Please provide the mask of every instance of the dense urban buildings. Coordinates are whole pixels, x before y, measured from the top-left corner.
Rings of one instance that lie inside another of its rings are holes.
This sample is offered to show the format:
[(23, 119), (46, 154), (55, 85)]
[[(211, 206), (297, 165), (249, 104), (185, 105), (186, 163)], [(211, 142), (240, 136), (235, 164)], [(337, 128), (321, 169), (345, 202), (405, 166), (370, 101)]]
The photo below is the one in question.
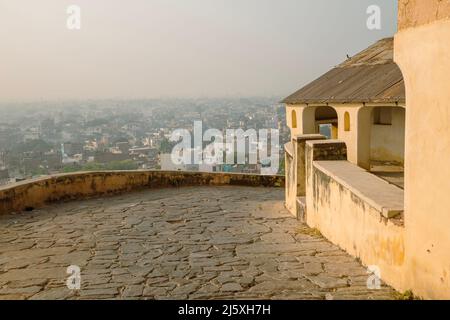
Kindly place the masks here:
[[(318, 50), (296, 34), (272, 32), (290, 43), (301, 43), (328, 71), (283, 100), (279, 98), (111, 100), (87, 100), (0, 105), (0, 279), (0, 299), (171, 299), (175, 300), (376, 299), (450, 299), (449, 171), (450, 139), (450, 54), (450, 0), (398, 0), (398, 29), (394, 36), (384, 37), (352, 56), (338, 54), (338, 40), (328, 33), (326, 37), (299, 15), (282, 21), (301, 21), (315, 40), (328, 44), (332, 50)], [(381, 30), (380, 6), (368, 6), (367, 30)], [(342, 57), (342, 63), (332, 67), (320, 60), (322, 52)], [(215, 84), (217, 70), (206, 64), (208, 77), (196, 77)], [(340, 26), (343, 16), (323, 24), (328, 19), (315, 19), (328, 28)], [(249, 82), (255, 83), (261, 75), (273, 80), (262, 66)], [(303, 63), (289, 61), (297, 73), (309, 60), (300, 54)], [(284, 57), (277, 54), (278, 61), (263, 60), (279, 69)], [(272, 41), (261, 51), (265, 58), (272, 57), (266, 49), (277, 47)], [(184, 303), (177, 315), (186, 315), (190, 304)], [(115, 87), (109, 87), (109, 96), (121, 96)], [(26, 99), (27, 90), (19, 86), (20, 99)], [(357, 33), (343, 35), (354, 43)], [(170, 77), (188, 83), (184, 78), (167, 72)], [(131, 76), (124, 87), (133, 88)], [(214, 37), (211, 47), (217, 46), (219, 37)], [(176, 58), (189, 56), (184, 49)], [(233, 48), (241, 48), (232, 36)], [(280, 51), (291, 51), (288, 46), (280, 46)], [(55, 88), (42, 94), (50, 97)], [(244, 300), (232, 306), (248, 304)], [(276, 132), (268, 138), (267, 130)], [(149, 48), (157, 47), (149, 40)]]
[(204, 166), (194, 165), (177, 166), (172, 163), (170, 154), (175, 143), (170, 141), (171, 133), (176, 129), (186, 129), (192, 131), (194, 121), (202, 121), (204, 130), (211, 128), (222, 130), (231, 129), (280, 129), (280, 142), (285, 142), (288, 136), (288, 131), (284, 124), (284, 113), (278, 98), (238, 98), (234, 99), (198, 99), (144, 100), (49, 102), (13, 104), (0, 105), (0, 185), (44, 175), (78, 171), (154, 169), (202, 171), (249, 172), (259, 173), (259, 165), (228, 165)]

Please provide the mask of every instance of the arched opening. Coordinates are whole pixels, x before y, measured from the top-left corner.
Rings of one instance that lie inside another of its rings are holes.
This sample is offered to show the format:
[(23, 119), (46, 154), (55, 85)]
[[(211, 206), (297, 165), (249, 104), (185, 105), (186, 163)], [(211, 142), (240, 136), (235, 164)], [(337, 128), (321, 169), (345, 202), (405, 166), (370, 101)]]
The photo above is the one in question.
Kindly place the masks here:
[(292, 128), (295, 129), (297, 128), (297, 115), (295, 110), (292, 110), (291, 116), (292, 120), (291, 118), (292, 124)]
[(344, 117), (344, 131), (350, 131), (350, 116), (349, 112), (345, 112)]
[(316, 108), (315, 113), (315, 117), (316, 133), (319, 133), (325, 136), (329, 139), (338, 139), (338, 116), (336, 111), (334, 108), (327, 106), (321, 106)]
[(374, 107), (371, 114), (370, 150), (370, 171), (384, 179), (402, 188), (404, 187), (404, 170), (405, 148), (405, 108), (401, 107)]

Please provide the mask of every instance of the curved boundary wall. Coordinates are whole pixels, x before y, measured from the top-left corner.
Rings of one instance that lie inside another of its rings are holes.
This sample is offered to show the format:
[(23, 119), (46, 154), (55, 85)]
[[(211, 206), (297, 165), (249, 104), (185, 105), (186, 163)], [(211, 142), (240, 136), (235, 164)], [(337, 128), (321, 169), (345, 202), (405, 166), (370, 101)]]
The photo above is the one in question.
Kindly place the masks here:
[(172, 171), (105, 171), (101, 172), (86, 172), (55, 175), (13, 184), (0, 188), (0, 214), (30, 210), (43, 206), (48, 203), (59, 201), (80, 199), (98, 196), (102, 196), (149, 188), (159, 188), (193, 186), (217, 186), (226, 185), (245, 186), (284, 187), (285, 183), (284, 176), (274, 176), (226, 173), (208, 173)]

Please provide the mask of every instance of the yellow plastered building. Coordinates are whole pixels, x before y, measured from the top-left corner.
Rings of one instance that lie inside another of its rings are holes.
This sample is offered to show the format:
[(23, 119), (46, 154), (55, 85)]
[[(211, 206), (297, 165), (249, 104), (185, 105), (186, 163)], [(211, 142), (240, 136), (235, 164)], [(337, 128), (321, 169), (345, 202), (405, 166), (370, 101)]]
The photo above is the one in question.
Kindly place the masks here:
[(291, 141), (285, 146), (286, 164), (286, 207), (296, 216), (369, 266), (379, 268), (382, 279), (400, 291), (412, 290), (418, 297), (434, 299), (450, 299), (450, 293), (450, 189), (450, 0), (399, 0), (399, 29), (394, 38), (383, 39), (328, 72), (285, 99), (287, 124), (291, 131)]

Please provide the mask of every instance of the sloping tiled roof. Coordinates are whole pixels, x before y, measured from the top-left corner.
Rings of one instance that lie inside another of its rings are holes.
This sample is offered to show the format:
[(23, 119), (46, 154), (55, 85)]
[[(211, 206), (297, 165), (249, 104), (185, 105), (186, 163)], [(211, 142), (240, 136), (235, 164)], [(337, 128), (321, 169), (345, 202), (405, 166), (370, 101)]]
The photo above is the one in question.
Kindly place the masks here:
[(375, 103), (405, 103), (405, 88), (402, 74), (400, 70), (393, 60), (393, 38), (387, 38), (380, 41), (341, 64), (320, 77), (285, 99), (281, 102), (288, 104), (325, 103), (354, 103), (358, 102)]

